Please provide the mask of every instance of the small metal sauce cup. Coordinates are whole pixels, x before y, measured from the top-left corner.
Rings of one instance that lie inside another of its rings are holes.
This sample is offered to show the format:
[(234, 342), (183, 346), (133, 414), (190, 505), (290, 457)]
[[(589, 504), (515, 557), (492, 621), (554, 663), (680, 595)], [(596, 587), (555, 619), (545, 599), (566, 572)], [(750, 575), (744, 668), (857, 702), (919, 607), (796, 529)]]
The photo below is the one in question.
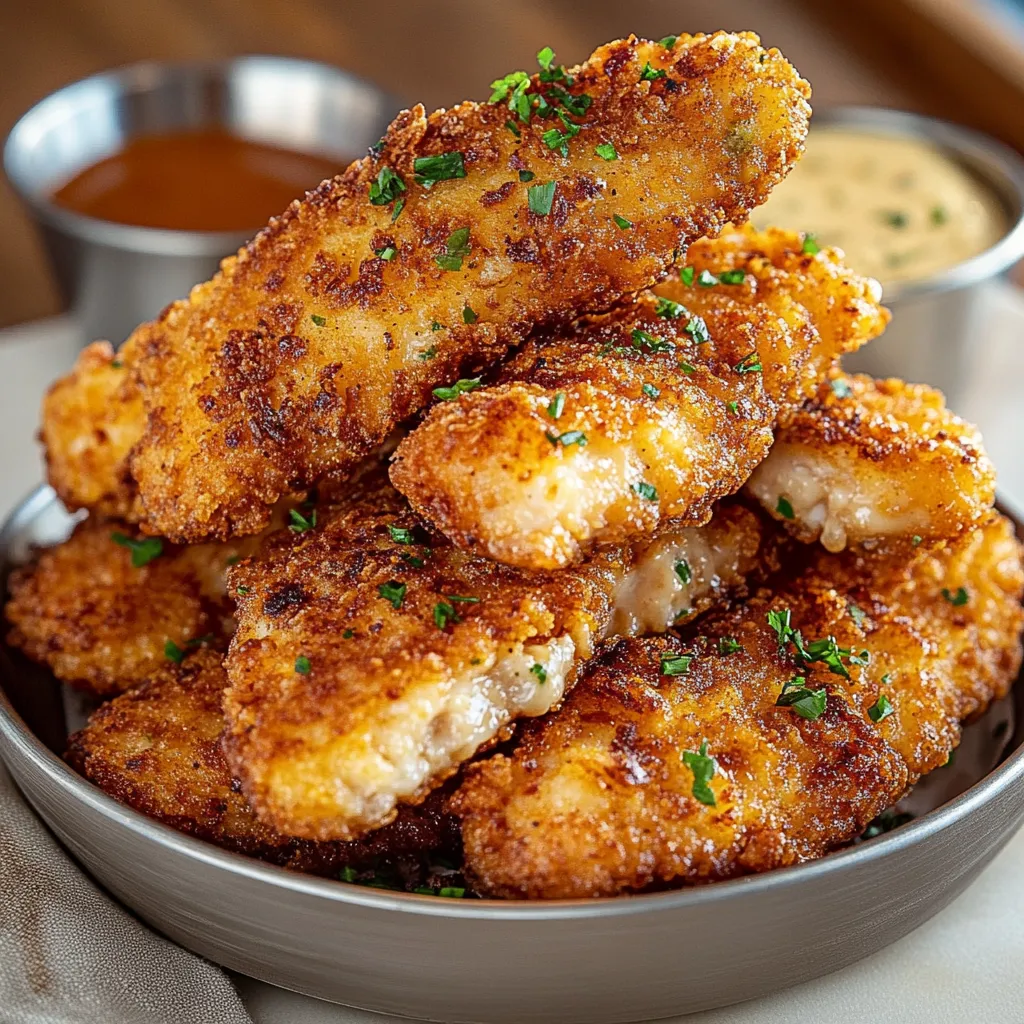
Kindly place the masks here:
[(125, 225), (92, 218), (53, 205), (52, 193), (82, 169), (118, 152), (131, 137), (223, 126), (239, 137), (337, 159), (339, 171), (379, 139), (401, 103), (372, 85), (335, 68), (317, 63), (277, 57), (251, 56), (217, 62), (174, 64), (146, 62), (88, 78), (56, 91), (28, 111), (11, 130), (4, 151), (4, 166), (8, 177), (42, 231), (61, 291), (81, 324), (84, 341), (103, 337), (119, 343), (140, 323), (157, 315), (166, 305), (215, 273), (220, 260), (243, 244), (261, 225), (243, 233), (182, 231)]
[(884, 335), (844, 362), (846, 368), (882, 377), (895, 376), (940, 387), (954, 408), (962, 395), (972, 361), (985, 359), (984, 316), (984, 284), (999, 277), (1024, 256), (1024, 161), (1014, 151), (981, 133), (944, 121), (895, 110), (851, 107), (833, 109), (814, 114), (813, 126), (819, 128), (847, 128), (870, 134), (912, 138), (930, 142), (988, 187), (1004, 207), (1008, 226), (1006, 234), (990, 249), (928, 277), (884, 286), (883, 300), (894, 316)]

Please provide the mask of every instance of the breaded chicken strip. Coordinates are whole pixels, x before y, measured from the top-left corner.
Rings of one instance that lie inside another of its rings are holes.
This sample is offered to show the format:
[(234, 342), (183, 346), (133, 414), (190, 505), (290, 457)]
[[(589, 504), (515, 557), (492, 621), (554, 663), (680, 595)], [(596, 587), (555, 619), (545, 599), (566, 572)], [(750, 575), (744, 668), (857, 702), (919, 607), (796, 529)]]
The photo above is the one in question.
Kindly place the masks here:
[(398, 447), (391, 478), (416, 509), (456, 542), (504, 563), (529, 568), (559, 568), (578, 560), (596, 541), (615, 542), (654, 530), (664, 518), (690, 524), (707, 521), (714, 501), (739, 489), (769, 450), (776, 422), (813, 394), (836, 358), (881, 333), (887, 321), (878, 285), (845, 269), (836, 250), (804, 254), (802, 236), (774, 230), (762, 234), (747, 227), (690, 247), (683, 277), (608, 314), (583, 318), (571, 331), (529, 343), (503, 370), (499, 384), (440, 402)]
[(856, 837), (875, 815), (895, 802), (919, 776), (945, 763), (960, 739), (961, 723), (1007, 692), (1020, 666), (1022, 553), (1008, 521), (998, 517), (942, 550), (905, 555), (821, 554), (773, 597), (754, 599), (688, 638), (621, 641), (593, 663), (560, 712), (524, 726), (516, 752), (472, 766), (451, 804), (462, 819), (466, 872), (483, 894), (515, 898), (578, 898), (711, 881), (806, 861)]
[(846, 545), (892, 538), (947, 539), (973, 527), (990, 512), (995, 500), (995, 471), (983, 448), (979, 431), (946, 408), (942, 394), (926, 386), (860, 376), (841, 376), (823, 386), (815, 399), (791, 416), (778, 432), (771, 454), (754, 470), (746, 490), (802, 541), (820, 540), (829, 551), (841, 551)]
[(229, 756), (258, 815), (280, 831), (313, 839), (351, 839), (390, 820), (398, 804), (417, 801), (521, 716), (539, 716), (558, 704), (597, 641), (610, 634), (661, 630), (743, 591), (746, 577), (773, 564), (774, 555), (757, 514), (739, 506), (723, 508), (707, 527), (675, 531), (643, 546), (607, 548), (578, 568), (555, 574), (533, 574), (493, 564), (428, 533), (386, 480), (364, 482), (348, 501), (333, 509), (318, 509), (317, 525), (299, 534), (284, 531), (268, 539), (259, 554), (229, 574), (238, 598), (238, 627), (226, 663), (231, 684), (225, 698)]
[(224, 646), (233, 629), (233, 605), (227, 594), (226, 577), (227, 566), (255, 548), (255, 537), (230, 543), (177, 547), (153, 538), (139, 538), (135, 530), (120, 523), (90, 519), (79, 524), (66, 542), (41, 552), (35, 561), (12, 574), (5, 616), (12, 627), (6, 639), (30, 657), (47, 665), (58, 679), (103, 698), (119, 693), (145, 680), (171, 657), (202, 643)]
[[(121, 510), (129, 503), (145, 531), (190, 542), (261, 530), (276, 499), (357, 464), (401, 420), (427, 403), (433, 389), (492, 362), (533, 329), (607, 306), (659, 279), (682, 248), (758, 205), (798, 158), (807, 131), (809, 89), (786, 60), (750, 34), (680, 35), (671, 47), (631, 37), (599, 48), (586, 63), (566, 73), (541, 52), (541, 75), (516, 74), (496, 82), (491, 103), (467, 103), (426, 116), (421, 106), (400, 115), (371, 154), (296, 203), (193, 294), (135, 332), (124, 352), (125, 369), (138, 381), (146, 416), (135, 401), (115, 410), (77, 394), (91, 383), (87, 365), (60, 392), (84, 413), (76, 423), (60, 415), (56, 399), (47, 403), (44, 427), (54, 485), (69, 506), (87, 505), (99, 495)], [(128, 467), (96, 450), (102, 428), (120, 453), (133, 438)], [(76, 456), (86, 436), (87, 467)]]
[(67, 759), (79, 772), (117, 800), (176, 829), (228, 849), (297, 870), (332, 875), (345, 866), (368, 864), (378, 858), (457, 849), (455, 831), (435, 800), (420, 808), (406, 808), (393, 823), (359, 843), (313, 843), (284, 836), (260, 822), (249, 808), (224, 759), (220, 743), (225, 723), (220, 705), (226, 682), (221, 656), (212, 651), (199, 651), (189, 656), (181, 665), (167, 664), (143, 684), (104, 705), (93, 714), (85, 728), (70, 737)]

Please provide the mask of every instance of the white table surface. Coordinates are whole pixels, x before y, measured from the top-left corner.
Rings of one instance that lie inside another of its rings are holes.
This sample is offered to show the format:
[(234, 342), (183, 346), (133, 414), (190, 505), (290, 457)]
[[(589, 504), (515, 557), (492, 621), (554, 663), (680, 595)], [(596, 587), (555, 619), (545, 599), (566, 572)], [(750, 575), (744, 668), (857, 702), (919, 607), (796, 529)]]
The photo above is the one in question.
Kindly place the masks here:
[[(869, 1024), (1024, 1023), (1024, 835), (1021, 831), (967, 892), (923, 927), (882, 952), (840, 972), (761, 1000), (685, 1018), (688, 1024), (788, 1024), (792, 1022), (865, 1022)], [(71, 365), (80, 342), (72, 322), (60, 318), (0, 331), (0, 513), (4, 513), (39, 482), (42, 472), (35, 436), (40, 398), (49, 382)], [(990, 455), (1000, 470), (1000, 489), (1017, 507), (1024, 507), (1024, 296), (1003, 287), (991, 288), (982, 358), (975, 361), (957, 410), (981, 426)], [(234, 980), (256, 1024), (375, 1024), (399, 1020), (322, 1003), (237, 976)]]

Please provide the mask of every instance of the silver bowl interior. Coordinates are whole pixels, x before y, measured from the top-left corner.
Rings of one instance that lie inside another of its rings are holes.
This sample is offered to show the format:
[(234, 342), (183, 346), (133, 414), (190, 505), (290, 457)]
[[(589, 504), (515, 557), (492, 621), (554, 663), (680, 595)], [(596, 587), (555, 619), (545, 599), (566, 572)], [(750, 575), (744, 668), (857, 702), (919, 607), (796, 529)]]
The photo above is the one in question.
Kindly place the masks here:
[[(0, 644), (0, 752), (24, 794), (63, 843), (97, 881), (159, 931), (217, 963), (283, 987), (366, 1009), (434, 1020), (514, 1022), (611, 1022), (647, 1019), (732, 1003), (817, 977), (860, 959), (909, 932), (956, 897), (1015, 832), (1024, 817), (1024, 722), (996, 741), (995, 768), (982, 776), (967, 774), (933, 811), (886, 835), (842, 850), (816, 862), (698, 888), (616, 899), (524, 903), (444, 899), (382, 891), (297, 874), (224, 851), (180, 834), (119, 804), (70, 770), (60, 758), (68, 730), (61, 688), (49, 673)], [(1, 580), (37, 546), (59, 542), (73, 522), (48, 488), (40, 488), (14, 512), (0, 534)], [(1024, 680), (1020, 680), (1012, 698), (1024, 699)]]

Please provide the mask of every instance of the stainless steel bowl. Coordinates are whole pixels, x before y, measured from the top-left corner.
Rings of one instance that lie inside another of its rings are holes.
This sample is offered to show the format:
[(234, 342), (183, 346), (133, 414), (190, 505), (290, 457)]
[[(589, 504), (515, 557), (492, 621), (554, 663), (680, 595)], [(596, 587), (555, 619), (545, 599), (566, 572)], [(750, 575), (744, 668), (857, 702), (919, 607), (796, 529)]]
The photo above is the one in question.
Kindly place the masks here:
[[(434, 1020), (521, 1024), (525, 1021), (598, 1024), (654, 1018), (738, 1002), (834, 971), (884, 947), (919, 925), (956, 897), (1005, 844), (1024, 818), (1024, 729), (1018, 727), (999, 767), (946, 804), (890, 834), (809, 864), (690, 890), (617, 899), (536, 903), (450, 900), (378, 891), (290, 873), (185, 837), (120, 805), (71, 771), (58, 757), (66, 735), (58, 687), (50, 676), (0, 646), (0, 751), (20, 789), (69, 850), (105, 888), (163, 934), (218, 963), (261, 980), (321, 998), (378, 1011)], [(15, 511), (0, 534), (0, 566), (4, 573), (34, 545), (55, 543), (69, 531), (71, 521), (48, 488), (40, 488)], [(1024, 699), (1024, 681), (1015, 690)]]
[(374, 86), (328, 65), (279, 57), (251, 56), (211, 63), (168, 64), (148, 62), (93, 76), (56, 91), (27, 112), (12, 129), (3, 152), (6, 174), (41, 229), (63, 296), (80, 319), (84, 339), (107, 338), (116, 342), (216, 271), (220, 259), (238, 249), (260, 225), (245, 233), (176, 231), (116, 224), (84, 216), (56, 207), (49, 199), (54, 190), (80, 170), (117, 152), (129, 138), (170, 131), (225, 126), (242, 137), (337, 159), (339, 171), (378, 140), (401, 104)]
[(885, 285), (883, 300), (892, 311), (893, 319), (883, 336), (844, 362), (848, 368), (881, 377), (894, 376), (935, 385), (943, 390), (955, 408), (968, 377), (971, 360), (984, 359), (984, 338), (980, 329), (984, 283), (995, 279), (1024, 257), (1024, 160), (1012, 150), (989, 137), (958, 125), (906, 112), (878, 108), (847, 107), (815, 112), (811, 129), (839, 127), (875, 134), (918, 139), (934, 144), (988, 187), (1004, 206), (1009, 227), (1003, 238), (988, 250), (925, 279)]

